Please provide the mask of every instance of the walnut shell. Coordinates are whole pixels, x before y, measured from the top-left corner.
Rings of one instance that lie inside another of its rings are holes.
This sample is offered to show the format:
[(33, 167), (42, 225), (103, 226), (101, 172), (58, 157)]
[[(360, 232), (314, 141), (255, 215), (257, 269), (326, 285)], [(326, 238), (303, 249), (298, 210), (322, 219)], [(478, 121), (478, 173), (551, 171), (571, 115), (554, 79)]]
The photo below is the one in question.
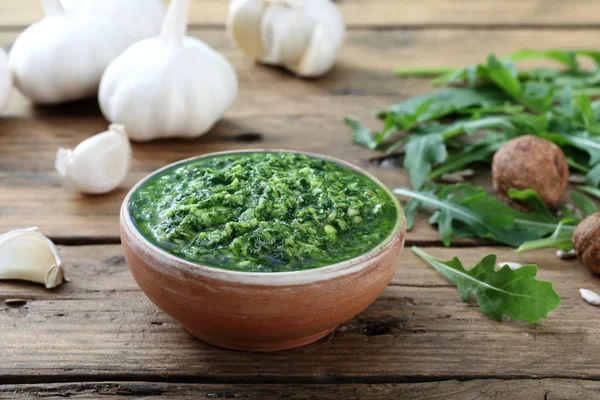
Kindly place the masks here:
[(572, 238), (574, 248), (580, 263), (589, 269), (592, 273), (600, 274), (600, 212), (596, 212), (585, 219), (579, 224)]
[(504, 202), (522, 211), (529, 211), (528, 207), (522, 203), (511, 199), (507, 194), (512, 187), (519, 190), (532, 189), (537, 192), (549, 208), (557, 208), (565, 192), (568, 182), (569, 170), (566, 158), (562, 150), (553, 143), (535, 136), (525, 135), (508, 141), (494, 154), (492, 166), (493, 186), (499, 198)]

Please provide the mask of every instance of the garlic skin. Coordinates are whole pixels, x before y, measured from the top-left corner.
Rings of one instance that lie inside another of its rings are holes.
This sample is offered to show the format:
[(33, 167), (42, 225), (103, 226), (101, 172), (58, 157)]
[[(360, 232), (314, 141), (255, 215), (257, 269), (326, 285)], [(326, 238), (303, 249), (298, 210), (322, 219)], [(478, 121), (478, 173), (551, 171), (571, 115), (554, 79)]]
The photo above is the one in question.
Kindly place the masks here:
[(55, 245), (47, 238), (36, 230), (38, 228), (30, 228), (11, 231), (0, 236), (0, 279), (9, 279), (24, 280), (44, 284), (47, 289), (51, 289), (58, 286), (65, 280), (63, 266)]
[(8, 60), (6, 52), (0, 48), (0, 110), (2, 110), (6, 104), (8, 100), (12, 87), (12, 78), (8, 66)]
[(138, 42), (129, 48), (109, 65), (102, 78), (99, 93), (99, 101), (102, 112), (109, 121), (125, 125), (132, 140), (147, 141), (158, 138), (179, 137), (191, 138), (199, 136), (207, 132), (233, 103), (237, 97), (238, 85), (236, 73), (227, 59), (200, 40), (185, 36), (189, 0), (171, 0), (160, 36)]
[(77, 191), (87, 194), (102, 194), (110, 192), (118, 187), (127, 176), (131, 165), (132, 155), (131, 144), (123, 126), (112, 124), (106, 131), (93, 136), (83, 141), (73, 150), (69, 150), (61, 148), (58, 150), (55, 167), (59, 174), (69, 182)]
[(89, 1), (76, 6), (75, 2), (68, 8), (63, 7), (59, 0), (42, 0), (46, 16), (43, 20), (29, 26), (17, 39), (11, 49), (9, 56), (9, 66), (14, 78), (16, 87), (31, 101), (38, 104), (56, 104), (80, 99), (95, 95), (103, 72), (107, 65), (131, 44), (145, 37), (152, 36), (158, 32), (163, 13), (160, 0), (144, 0), (128, 1), (128, 6), (119, 6), (113, 1), (113, 6), (93, 4)]
[(345, 27), (342, 15), (334, 4), (329, 0), (231, 0), (227, 25), (228, 34), (235, 44), (248, 55), (266, 64), (282, 66), (302, 77), (315, 77), (323, 75), (331, 69), (344, 39)]

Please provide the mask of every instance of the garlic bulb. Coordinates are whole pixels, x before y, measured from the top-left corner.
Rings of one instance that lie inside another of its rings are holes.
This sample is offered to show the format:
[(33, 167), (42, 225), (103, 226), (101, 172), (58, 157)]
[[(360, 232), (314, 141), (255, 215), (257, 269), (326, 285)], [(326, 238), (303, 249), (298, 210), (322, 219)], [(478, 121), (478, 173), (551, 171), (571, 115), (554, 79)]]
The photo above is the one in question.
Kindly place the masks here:
[(64, 272), (62, 263), (54, 244), (41, 233), (37, 232), (37, 228), (31, 228), (11, 231), (0, 236), (0, 279), (13, 279), (30, 281), (44, 284), (46, 288), (50, 289), (56, 287), (62, 283), (64, 279)]
[(110, 192), (119, 186), (127, 176), (131, 165), (132, 153), (129, 139), (122, 125), (111, 124), (107, 132), (102, 132), (83, 141), (73, 150), (68, 150), (61, 148), (58, 151), (55, 165), (58, 172), (63, 178), (67, 179), (77, 191), (89, 194), (101, 194)]
[(1, 111), (6, 104), (12, 88), (12, 80), (10, 72), (9, 72), (7, 56), (3, 49), (0, 48), (0, 109)]
[(185, 37), (189, 0), (171, 0), (160, 36), (138, 42), (129, 48), (109, 65), (102, 78), (99, 93), (99, 100), (102, 112), (109, 121), (125, 125), (132, 140), (144, 141), (166, 137), (196, 137), (207, 132), (233, 103), (237, 95), (238, 86), (235, 71), (226, 58), (199, 40), (191, 37)]
[(100, 14), (105, 15), (119, 25), (127, 37), (130, 38), (129, 43), (131, 44), (142, 39), (154, 36), (160, 31), (160, 27), (164, 17), (164, 6), (162, 1), (157, 0), (60, 0), (62, 5), (66, 10), (78, 13)]
[(265, 63), (284, 67), (302, 77), (310, 77), (323, 75), (332, 68), (344, 38), (345, 28), (341, 13), (330, 0), (231, 0), (227, 27), (230, 37), (246, 54)]
[(46, 15), (44, 19), (28, 27), (16, 40), (9, 54), (9, 65), (15, 80), (15, 84), (23, 94), (33, 102), (41, 104), (53, 104), (85, 98), (95, 94), (102, 74), (107, 65), (131, 44), (145, 37), (152, 36), (158, 32), (162, 15), (162, 6), (159, 0), (139, 0), (128, 2), (129, 6), (96, 7), (80, 5), (64, 8), (59, 0), (42, 0)]

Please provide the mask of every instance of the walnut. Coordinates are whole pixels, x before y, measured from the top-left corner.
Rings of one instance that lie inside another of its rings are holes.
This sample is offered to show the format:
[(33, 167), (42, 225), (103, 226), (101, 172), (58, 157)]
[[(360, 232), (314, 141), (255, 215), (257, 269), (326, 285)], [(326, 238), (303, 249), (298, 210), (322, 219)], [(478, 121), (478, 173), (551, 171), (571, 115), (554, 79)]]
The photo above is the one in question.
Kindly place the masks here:
[(596, 212), (585, 219), (579, 224), (572, 238), (574, 248), (580, 263), (589, 269), (592, 273), (600, 274), (600, 212)]
[(493, 186), (499, 198), (504, 202), (522, 211), (529, 211), (529, 207), (521, 202), (511, 199), (507, 193), (512, 187), (519, 190), (532, 189), (537, 192), (549, 208), (556, 208), (564, 195), (568, 182), (569, 170), (565, 155), (559, 147), (553, 143), (535, 136), (527, 135), (510, 140), (506, 143), (495, 153), (492, 164)]

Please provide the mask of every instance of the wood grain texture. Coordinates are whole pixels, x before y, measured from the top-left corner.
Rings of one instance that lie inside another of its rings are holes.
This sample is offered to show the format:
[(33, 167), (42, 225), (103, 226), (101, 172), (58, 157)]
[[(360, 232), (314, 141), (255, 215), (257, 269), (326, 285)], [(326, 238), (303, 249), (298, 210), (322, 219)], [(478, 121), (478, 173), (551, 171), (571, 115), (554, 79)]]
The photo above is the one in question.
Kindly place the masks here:
[(325, 400), (378, 400), (401, 399), (405, 400), (438, 399), (450, 398), (454, 400), (559, 400), (592, 399), (597, 398), (600, 388), (600, 383), (593, 381), (561, 379), (551, 379), (501, 380), (490, 379), (486, 380), (456, 381), (456, 380), (436, 382), (393, 384), (341, 384), (337, 385), (315, 384), (250, 384), (246, 385), (130, 382), (95, 382), (13, 385), (0, 386), (0, 399), (15, 400), (38, 398), (53, 400), (68, 398), (73, 399), (113, 399), (148, 400), (170, 399), (193, 400), (207, 398), (234, 398), (269, 400), (281, 399), (300, 400), (320, 399)]
[(577, 290), (582, 287), (600, 292), (600, 281), (575, 261), (565, 262), (556, 258), (553, 251), (540, 251), (518, 256), (511, 250), (504, 248), (451, 249), (431, 248), (426, 250), (436, 256), (447, 259), (459, 254), (465, 265), (471, 267), (485, 254), (496, 253), (500, 260), (539, 264), (539, 279), (551, 280), (563, 300), (563, 305), (535, 326), (513, 321), (495, 322), (480, 313), (477, 305), (462, 303), (455, 288), (434, 270), (407, 250), (403, 254), (392, 283), (375, 303), (357, 318), (344, 324), (328, 337), (314, 344), (294, 350), (267, 354), (255, 354), (222, 350), (197, 341), (167, 315), (159, 311), (137, 288), (124, 262), (120, 246), (75, 246), (59, 248), (71, 281), (51, 292), (37, 285), (17, 282), (0, 282), (0, 299), (20, 299), (25, 301), (0, 301), (0, 328), (4, 347), (0, 361), (0, 383), (7, 384), (71, 381), (136, 380), (205, 383), (395, 383), (488, 378), (519, 379), (527, 378), (600, 379), (598, 349), (600, 345), (599, 309), (584, 302)]
[[(505, 1), (485, 0), (455, 0), (451, 1), (437, 0), (340, 0), (336, 2), (349, 27), (387, 27), (433, 25), (486, 26), (519, 26), (526, 25), (533, 26), (598, 25), (598, 20), (594, 17), (600, 10), (600, 1), (596, 0), (555, 1), (549, 0), (509, 0)], [(1, 0), (0, 5), (0, 26), (23, 27), (42, 18), (41, 8), (38, 0)], [(192, 0), (189, 22), (195, 26), (223, 26), (226, 19), (229, 0)]]
[[(149, 172), (177, 160), (214, 151), (247, 148), (284, 148), (310, 151), (331, 155), (360, 165), (376, 175), (391, 187), (408, 186), (408, 178), (404, 170), (380, 168), (367, 162), (377, 153), (352, 144), (349, 131), (340, 120), (346, 115), (353, 115), (374, 129), (380, 125), (370, 112), (403, 99), (432, 90), (427, 81), (419, 78), (395, 79), (390, 72), (395, 66), (440, 65), (463, 65), (483, 59), (490, 50), (504, 54), (523, 47), (551, 48), (556, 47), (593, 47), (597, 43), (594, 30), (562, 31), (538, 31), (456, 30), (360, 31), (350, 32), (336, 68), (321, 80), (300, 80), (283, 71), (255, 64), (231, 47), (223, 32), (211, 30), (197, 30), (193, 33), (224, 53), (234, 64), (240, 79), (240, 94), (237, 102), (220, 123), (207, 135), (190, 141), (172, 140), (135, 145), (133, 170), (122, 188), (106, 196), (87, 197), (76, 194), (64, 186), (54, 170), (55, 153), (59, 147), (72, 147), (91, 134), (105, 130), (107, 123), (102, 117), (94, 100), (52, 108), (34, 108), (15, 91), (9, 104), (0, 116), (0, 232), (27, 226), (39, 226), (43, 232), (62, 242), (87, 240), (114, 242), (118, 240), (118, 208), (128, 188)], [(422, 217), (408, 237), (409, 242), (439, 243), (438, 235)], [(0, 43), (10, 43), (14, 34), (2, 34)], [(488, 184), (488, 175), (481, 175), (478, 182)]]

